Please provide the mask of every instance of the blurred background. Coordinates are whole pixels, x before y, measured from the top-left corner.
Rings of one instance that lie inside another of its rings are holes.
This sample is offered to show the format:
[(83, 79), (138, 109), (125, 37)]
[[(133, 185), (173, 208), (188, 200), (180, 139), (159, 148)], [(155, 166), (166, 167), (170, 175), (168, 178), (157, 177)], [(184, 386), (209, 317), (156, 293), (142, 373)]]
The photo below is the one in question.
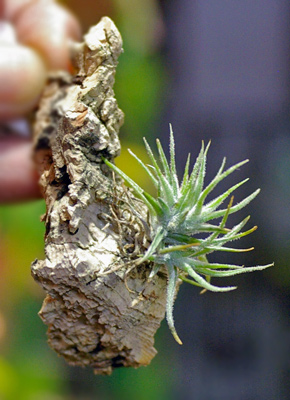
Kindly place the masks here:
[[(127, 147), (145, 159), (142, 137), (146, 137), (153, 146), (157, 136), (167, 148), (169, 132), (168, 124), (172, 123), (176, 140), (178, 167), (182, 171), (188, 151), (195, 159), (202, 141), (212, 140), (207, 170), (208, 181), (214, 175), (225, 155), (229, 166), (249, 157), (250, 162), (218, 188), (218, 192), (248, 176), (251, 181), (235, 193), (235, 202), (258, 187), (263, 189), (257, 199), (238, 215), (238, 220), (251, 213), (251, 224), (260, 226), (257, 231), (240, 242), (238, 247), (255, 246), (255, 251), (243, 254), (215, 255), (215, 259), (243, 265), (259, 265), (275, 262), (275, 268), (230, 280), (231, 284), (238, 284), (238, 290), (225, 294), (207, 293), (201, 296), (198, 289), (182, 284), (175, 308), (176, 328), (185, 345), (176, 345), (164, 321), (156, 337), (157, 356), (147, 368), (115, 370), (111, 377), (94, 376), (92, 371), (68, 367), (46, 344), (46, 328), (37, 315), (45, 295), (30, 276), (30, 264), (34, 259), (43, 257), (43, 227), (38, 218), (44, 211), (44, 201), (0, 206), (0, 400), (81, 400), (142, 399), (247, 400), (290, 399), (290, 269), (290, 114), (290, 66), (289, 62), (290, 26), (290, 3), (286, 0), (235, 0), (229, 1), (203, 0), (82, 0), (62, 1), (81, 21), (84, 32), (104, 15), (111, 16), (123, 36), (125, 52), (120, 58), (115, 87), (117, 99), (126, 116), (125, 124), (121, 130), (122, 154), (117, 163), (128, 174), (149, 190), (146, 178), (126, 152)], [(234, 215), (229, 222), (236, 223)]]

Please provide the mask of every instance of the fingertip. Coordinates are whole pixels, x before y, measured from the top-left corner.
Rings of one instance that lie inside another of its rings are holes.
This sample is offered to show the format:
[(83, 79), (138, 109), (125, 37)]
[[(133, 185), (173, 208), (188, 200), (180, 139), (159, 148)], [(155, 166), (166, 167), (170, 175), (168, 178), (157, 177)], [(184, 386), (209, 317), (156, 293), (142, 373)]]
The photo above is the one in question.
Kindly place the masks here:
[(45, 82), (47, 74), (46, 68), (40, 56), (34, 51), (21, 45), (2, 45), (0, 48), (1, 57), (0, 58), (0, 118), (8, 118), (17, 117), (23, 115), (32, 109), (37, 102)]
[(19, 14), (15, 23), (19, 39), (22, 43), (35, 49), (42, 55), (48, 68), (52, 70), (59, 69), (69, 69), (70, 63), (69, 42), (72, 40), (79, 40), (81, 36), (81, 31), (80, 26), (76, 18), (67, 10), (61, 6), (52, 2), (33, 2), (28, 6)]

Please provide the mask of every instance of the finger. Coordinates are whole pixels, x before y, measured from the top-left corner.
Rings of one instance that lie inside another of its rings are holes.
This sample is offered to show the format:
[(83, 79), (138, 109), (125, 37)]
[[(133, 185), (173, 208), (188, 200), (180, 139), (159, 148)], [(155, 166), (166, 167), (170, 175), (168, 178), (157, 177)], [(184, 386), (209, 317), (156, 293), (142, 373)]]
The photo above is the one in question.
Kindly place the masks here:
[(10, 45), (0, 44), (0, 119), (16, 117), (23, 115), (34, 107), (43, 88), (47, 74), (45, 66), (40, 56), (35, 51), (20, 45)]
[(41, 197), (41, 196), (38, 184), (38, 177), (32, 159), (32, 144), (26, 140), (13, 138), (12, 139), (1, 140), (0, 151), (0, 203), (4, 203), (14, 201), (20, 201), (33, 199)]
[(78, 23), (75, 17), (67, 10), (52, 1), (35, 1), (25, 2), (25, 6), (21, 6), (19, 0), (9, 0), (7, 7), (7, 13), (8, 17), (15, 25), (19, 41), (23, 44), (30, 46), (37, 50), (44, 58), (49, 69), (68, 69), (70, 65), (69, 44), (69, 40), (79, 40), (81, 35), (81, 31)]

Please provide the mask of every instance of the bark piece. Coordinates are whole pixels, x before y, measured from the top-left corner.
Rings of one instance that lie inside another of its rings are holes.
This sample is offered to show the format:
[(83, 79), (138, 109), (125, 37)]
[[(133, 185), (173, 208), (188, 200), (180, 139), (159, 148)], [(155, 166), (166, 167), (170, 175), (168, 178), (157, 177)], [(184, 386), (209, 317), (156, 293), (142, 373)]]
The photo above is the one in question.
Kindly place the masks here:
[(149, 364), (156, 352), (153, 346), (155, 334), (165, 313), (167, 277), (161, 272), (148, 282), (150, 266), (145, 264), (133, 269), (125, 276), (137, 255), (145, 251), (151, 239), (146, 224), (147, 212), (142, 205), (102, 161), (102, 156), (112, 160), (119, 155), (120, 147), (118, 136), (119, 129), (123, 122), (123, 113), (118, 107), (113, 90), (117, 60), (122, 51), (122, 39), (113, 22), (105, 17), (85, 35), (83, 43), (75, 45), (73, 49), (74, 75), (60, 72), (51, 76), (43, 94), (35, 122), (35, 160), (41, 176), (40, 181), (47, 209), (44, 219), (46, 225), (45, 246), (45, 260), (35, 260), (32, 265), (32, 276), (43, 287), (47, 294), (39, 315), (48, 327), (48, 340), (51, 347), (71, 365), (92, 367), (96, 373), (110, 374), (115, 367), (126, 366), (138, 367)]

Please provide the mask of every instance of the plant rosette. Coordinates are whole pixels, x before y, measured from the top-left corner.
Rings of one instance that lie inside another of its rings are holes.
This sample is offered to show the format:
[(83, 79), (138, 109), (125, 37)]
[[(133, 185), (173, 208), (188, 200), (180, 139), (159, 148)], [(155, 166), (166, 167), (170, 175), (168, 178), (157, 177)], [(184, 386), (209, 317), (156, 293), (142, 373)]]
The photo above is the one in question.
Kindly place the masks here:
[[(135, 263), (136, 266), (146, 261), (154, 262), (149, 276), (149, 280), (158, 272), (161, 266), (165, 266), (168, 274), (166, 316), (169, 328), (178, 344), (182, 344), (174, 325), (173, 308), (178, 278), (206, 290), (223, 293), (237, 288), (233, 286), (221, 287), (211, 284), (211, 277), (226, 277), (248, 272), (263, 270), (274, 265), (272, 264), (250, 267), (228, 264), (212, 263), (207, 260), (207, 255), (215, 251), (236, 252), (245, 252), (254, 248), (242, 249), (227, 247), (226, 244), (241, 238), (255, 231), (257, 227), (242, 231), (250, 217), (246, 217), (238, 224), (231, 228), (226, 227), (229, 215), (239, 211), (251, 202), (259, 194), (260, 188), (233, 206), (233, 195), (226, 208), (219, 208), (226, 199), (238, 188), (245, 183), (248, 179), (239, 182), (217, 197), (205, 204), (207, 197), (220, 182), (248, 161), (243, 161), (225, 170), (225, 157), (216, 175), (208, 185), (204, 188), (207, 156), (210, 143), (205, 147), (203, 143), (200, 152), (190, 174), (190, 153), (188, 156), (181, 183), (179, 182), (176, 169), (174, 135), (170, 124), (170, 161), (168, 162), (160, 142), (156, 140), (159, 157), (158, 162), (145, 138), (144, 142), (152, 165), (145, 165), (132, 151), (128, 150), (148, 174), (157, 191), (156, 198), (150, 195), (120, 169), (106, 159), (103, 160), (111, 169), (121, 176), (134, 192), (148, 207), (149, 215), (151, 243), (144, 255), (140, 254)], [(220, 222), (214, 224), (215, 219)]]

